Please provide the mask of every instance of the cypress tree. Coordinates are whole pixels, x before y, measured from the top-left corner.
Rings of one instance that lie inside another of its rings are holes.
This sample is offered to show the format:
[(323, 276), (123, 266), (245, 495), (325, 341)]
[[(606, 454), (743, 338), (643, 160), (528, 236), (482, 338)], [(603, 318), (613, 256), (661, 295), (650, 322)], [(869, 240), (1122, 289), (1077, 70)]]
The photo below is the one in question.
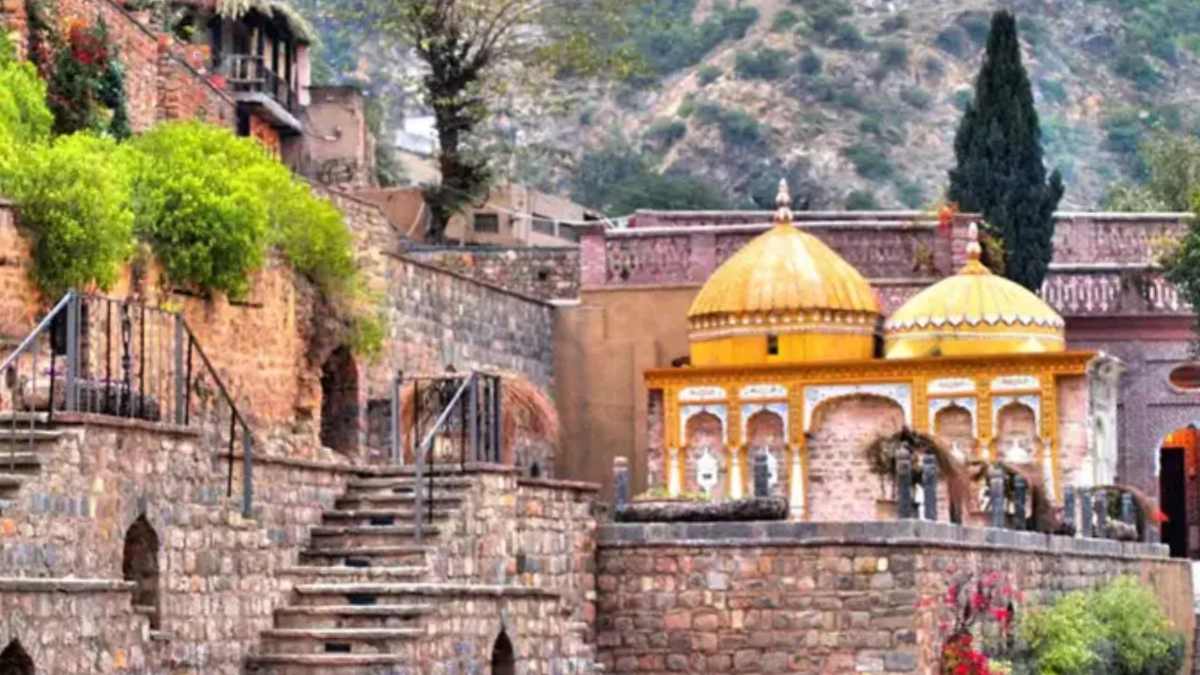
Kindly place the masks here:
[(1009, 11), (999, 11), (993, 17), (984, 60), (976, 82), (974, 101), (966, 109), (955, 138), (956, 167), (949, 172), (950, 184), (948, 196), (964, 211), (980, 212), (1004, 242), (1007, 277), (1036, 292), (1040, 288), (1052, 256), (1053, 215), (1065, 190), (1058, 170), (1047, 179), (1041, 143), (1041, 133), (1029, 78), (1022, 63), (1016, 21)]

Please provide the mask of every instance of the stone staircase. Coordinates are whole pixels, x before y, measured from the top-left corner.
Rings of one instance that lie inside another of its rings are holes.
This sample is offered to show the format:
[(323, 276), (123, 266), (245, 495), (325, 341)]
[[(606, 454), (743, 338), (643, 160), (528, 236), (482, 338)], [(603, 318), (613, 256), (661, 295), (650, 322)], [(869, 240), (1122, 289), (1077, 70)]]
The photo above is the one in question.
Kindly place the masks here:
[(45, 416), (21, 414), (16, 416), (6, 415), (0, 416), (0, 515), (13, 506), (23, 484), (41, 473), (45, 455), (55, 451), (62, 433), (47, 427)]
[(466, 494), (475, 485), (470, 478), (445, 474), (435, 478), (432, 519), (429, 514), (429, 501), (423, 502), (423, 541), (415, 540), (416, 480), (410, 475), (353, 478), (333, 509), (323, 514), (322, 525), (312, 528), (309, 548), (301, 552), (299, 565), (280, 571), (293, 581), (291, 602), (275, 611), (274, 627), (263, 632), (260, 653), (247, 659), (249, 671), (279, 675), (322, 673), (423, 673), (414, 656), (416, 644), (428, 635), (427, 623), (441, 597), (459, 593), (471, 587), (437, 580), (431, 570), (431, 557), (437, 550), (439, 525), (458, 515)]

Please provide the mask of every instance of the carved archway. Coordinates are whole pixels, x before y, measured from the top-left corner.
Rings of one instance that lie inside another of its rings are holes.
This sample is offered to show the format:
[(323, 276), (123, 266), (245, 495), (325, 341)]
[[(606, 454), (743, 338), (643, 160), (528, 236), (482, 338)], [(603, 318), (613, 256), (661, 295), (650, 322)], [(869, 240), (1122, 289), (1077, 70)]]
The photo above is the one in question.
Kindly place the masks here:
[(132, 601), (135, 610), (145, 614), (149, 619), (151, 630), (160, 629), (159, 578), (158, 556), (160, 544), (157, 533), (142, 514), (130, 527), (125, 536), (122, 566), (123, 579), (135, 583)]
[(961, 454), (960, 460), (971, 458), (974, 454), (974, 448), (976, 444), (975, 421), (971, 411), (961, 405), (951, 404), (939, 409), (934, 417), (934, 431), (939, 441), (949, 449), (957, 449)]
[(860, 393), (830, 399), (823, 402), (813, 411), (811, 428), (807, 432), (808, 484), (807, 495), (810, 519), (820, 521), (867, 521), (876, 519), (876, 501), (884, 496), (879, 481), (870, 471), (865, 448), (878, 437), (894, 435), (905, 426), (906, 410), (892, 398)]
[(773, 410), (760, 410), (751, 415), (745, 422), (746, 436), (746, 445), (749, 450), (747, 479), (751, 492), (753, 488), (753, 475), (755, 457), (764, 448), (772, 459), (769, 465), (771, 472), (771, 494), (782, 494), (786, 486), (787, 466), (787, 433), (785, 419)]
[(32, 659), (17, 639), (13, 639), (0, 654), (0, 675), (35, 675), (35, 667)]
[(513, 645), (506, 632), (502, 629), (495, 642), (492, 650), (491, 665), (491, 675), (515, 675), (515, 651)]
[(726, 492), (728, 476), (728, 465), (725, 449), (725, 439), (726, 433), (724, 420), (713, 412), (705, 410), (689, 415), (684, 425), (685, 465), (684, 484), (687, 490), (693, 492), (705, 492), (715, 499), (723, 498)]
[(1004, 404), (996, 414), (996, 438), (998, 457), (1014, 462), (1014, 457), (1021, 457), (1021, 451), (1029, 458), (1021, 463), (1037, 464), (1041, 455), (1042, 444), (1040, 437), (1037, 412), (1025, 402), (1014, 401)]
[(321, 387), (322, 394), (320, 440), (322, 445), (344, 455), (353, 455), (358, 449), (360, 407), (359, 396), (358, 368), (350, 348), (343, 344), (333, 351), (322, 366)]

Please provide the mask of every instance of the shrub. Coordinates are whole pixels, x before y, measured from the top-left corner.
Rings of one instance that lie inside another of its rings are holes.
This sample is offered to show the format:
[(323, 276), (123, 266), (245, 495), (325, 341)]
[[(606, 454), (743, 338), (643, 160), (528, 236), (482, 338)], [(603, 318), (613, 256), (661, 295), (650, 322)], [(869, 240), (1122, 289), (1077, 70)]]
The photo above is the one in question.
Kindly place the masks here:
[(46, 104), (46, 88), (32, 64), (16, 61), (6, 35), (0, 34), (0, 138), (18, 144), (24, 144), (45, 141), (49, 136), (54, 117)]
[(921, 207), (925, 204), (925, 196), (924, 189), (917, 183), (906, 180), (901, 180), (897, 182), (897, 194), (902, 204), (908, 208), (913, 209), (917, 209)]
[(964, 29), (959, 26), (949, 26), (941, 31), (936, 37), (934, 43), (938, 48), (947, 53), (960, 59), (966, 57), (969, 51), (968, 45), (969, 37)]
[(953, 96), (953, 103), (958, 108), (965, 111), (969, 105), (974, 101), (974, 94), (970, 89), (964, 88), (956, 91)]
[(915, 108), (921, 110), (927, 110), (932, 104), (932, 96), (922, 88), (914, 85), (901, 90), (899, 95), (902, 101)]
[(945, 74), (945, 67), (942, 61), (935, 56), (932, 55), (925, 58), (922, 63), (922, 68), (926, 77), (936, 82), (941, 80)]
[(691, 22), (696, 0), (654, 0), (639, 4), (632, 12), (629, 23), (632, 31), (628, 43), (642, 58), (652, 76), (661, 76), (698, 63), (722, 41), (742, 38), (759, 17), (759, 11), (751, 6), (731, 8), (720, 4), (711, 15), (698, 25)]
[(735, 71), (741, 79), (755, 79), (774, 80), (782, 76), (786, 67), (787, 55), (783, 50), (766, 48), (753, 52), (738, 52), (735, 59)]
[(857, 27), (852, 23), (841, 21), (835, 27), (830, 41), (830, 45), (837, 48), (849, 50), (861, 50), (867, 47), (867, 42)]
[(848, 195), (845, 201), (845, 209), (855, 211), (862, 211), (879, 210), (881, 207), (879, 202), (874, 193), (868, 190), (853, 190)]
[(906, 14), (902, 13), (898, 13), (888, 17), (881, 23), (881, 32), (884, 34), (890, 34), (908, 28), (909, 24), (909, 20)]
[(703, 86), (707, 86), (719, 78), (722, 74), (722, 70), (712, 65), (707, 65), (698, 70), (698, 81)]
[(678, 120), (659, 119), (650, 125), (646, 133), (646, 139), (664, 149), (672, 146), (686, 135), (687, 131), (686, 124)]
[(964, 30), (966, 35), (974, 42), (978, 45), (983, 45), (987, 40), (990, 30), (991, 23), (987, 15), (981, 12), (964, 12), (957, 17), (956, 22)]
[(739, 147), (744, 147), (756, 144), (762, 139), (762, 127), (756, 119), (741, 109), (727, 109), (715, 103), (702, 103), (697, 106), (696, 111), (697, 118), (703, 123), (718, 125), (723, 141), (730, 146)]
[(799, 68), (800, 72), (806, 75), (814, 75), (820, 73), (823, 67), (823, 62), (819, 55), (810, 50), (804, 53), (800, 58), (799, 63)]
[(844, 149), (842, 153), (855, 167), (857, 173), (864, 178), (872, 180), (883, 180), (891, 178), (895, 172), (895, 168), (886, 154), (877, 147), (860, 142)]
[(72, 288), (107, 287), (116, 280), (121, 266), (133, 252), (133, 215), (130, 205), (128, 166), (113, 140), (82, 133), (56, 139), (53, 143), (31, 144), (22, 148), (20, 161), (8, 163), (0, 168), (0, 190), (21, 208), (21, 226), (32, 238), (34, 263), (32, 277), (45, 296), (53, 300)]
[(1143, 91), (1151, 91), (1160, 85), (1162, 81), (1162, 76), (1158, 71), (1142, 53), (1126, 52), (1119, 56), (1113, 67), (1116, 74), (1133, 82), (1137, 88)]
[(799, 23), (800, 17), (794, 12), (788, 9), (784, 9), (777, 12), (772, 22), (771, 28), (772, 32), (782, 32), (792, 28)]
[(909, 52), (907, 47), (904, 43), (897, 41), (889, 41), (883, 45), (879, 53), (879, 65), (882, 69), (890, 71), (907, 67), (909, 59)]
[(1091, 647), (1091, 643), (1101, 631), (1100, 622), (1090, 612), (1086, 595), (1081, 592), (1074, 592), (1062, 597), (1050, 607), (1029, 612), (1024, 615), (1019, 628), (1020, 639), (1026, 644), (1040, 673), (1051, 675), (1070, 675), (1089, 672), (1099, 664), (1100, 658)]
[(1039, 78), (1037, 82), (1040, 91), (1047, 102), (1057, 104), (1062, 104), (1066, 102), (1067, 96), (1065, 87), (1061, 81), (1047, 78)]
[(841, 22), (840, 19), (852, 13), (851, 8), (836, 2), (820, 3), (809, 9), (809, 21), (814, 32), (819, 35), (827, 35), (832, 33)]

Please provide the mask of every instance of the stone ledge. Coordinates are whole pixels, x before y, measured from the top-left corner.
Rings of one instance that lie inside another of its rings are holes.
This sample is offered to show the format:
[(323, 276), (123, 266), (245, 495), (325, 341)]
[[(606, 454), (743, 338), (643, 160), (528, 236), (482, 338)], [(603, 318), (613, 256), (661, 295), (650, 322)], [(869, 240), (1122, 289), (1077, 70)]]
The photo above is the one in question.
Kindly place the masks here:
[(519, 487), (523, 487), (542, 488), (594, 493), (598, 493), (602, 488), (600, 484), (581, 481), (577, 481), (546, 478), (518, 478), (517, 483)]
[(600, 548), (643, 547), (808, 547), (833, 546), (927, 547), (1048, 553), (1059, 555), (1135, 559), (1169, 560), (1169, 548), (1164, 545), (1075, 538), (1012, 530), (965, 527), (948, 524), (913, 521), (894, 522), (770, 522), (605, 524), (598, 528), (597, 541)]
[(52, 423), (56, 425), (77, 426), (96, 426), (123, 429), (132, 429), (183, 436), (201, 437), (201, 429), (167, 423), (117, 417), (90, 413), (57, 412), (53, 415)]
[(455, 596), (558, 599), (562, 595), (558, 592), (532, 587), (518, 586), (441, 583), (350, 583), (304, 584), (294, 586), (292, 590), (301, 595), (355, 594), (382, 595)]
[(44, 578), (0, 577), (0, 593), (66, 593), (70, 594), (91, 593), (131, 593), (136, 587), (136, 583), (120, 580), (104, 579)]

